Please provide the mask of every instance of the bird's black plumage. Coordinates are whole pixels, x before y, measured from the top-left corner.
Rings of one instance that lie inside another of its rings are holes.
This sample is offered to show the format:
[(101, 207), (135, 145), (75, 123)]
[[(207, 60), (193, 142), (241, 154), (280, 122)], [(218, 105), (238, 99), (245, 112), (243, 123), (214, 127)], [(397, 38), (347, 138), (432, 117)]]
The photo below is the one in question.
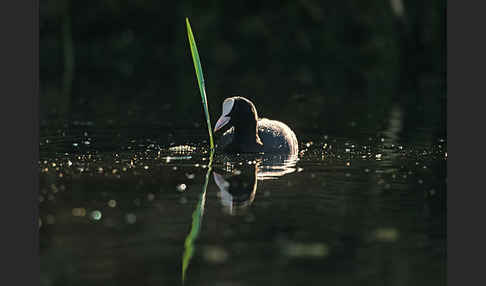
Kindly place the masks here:
[(246, 98), (237, 96), (226, 99), (223, 104), (223, 114), (216, 124), (215, 131), (219, 130), (224, 126), (232, 127), (224, 132), (218, 143), (217, 148), (229, 153), (275, 153), (298, 154), (298, 142), (294, 132), (285, 124), (279, 121), (263, 118), (259, 118), (257, 111), (253, 103)]

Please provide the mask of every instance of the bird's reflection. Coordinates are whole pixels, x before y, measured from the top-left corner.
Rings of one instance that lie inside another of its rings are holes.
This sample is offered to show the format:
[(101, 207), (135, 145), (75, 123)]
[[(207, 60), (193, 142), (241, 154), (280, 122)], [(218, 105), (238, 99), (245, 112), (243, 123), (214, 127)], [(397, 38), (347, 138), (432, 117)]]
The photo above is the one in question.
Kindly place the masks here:
[(250, 205), (254, 200), (257, 188), (258, 181), (277, 178), (295, 171), (295, 166), (298, 160), (297, 155), (264, 155), (257, 157), (252, 156), (248, 157), (242, 156), (223, 158), (222, 162), (225, 162), (219, 171), (213, 171), (213, 161), (214, 151), (211, 150), (208, 167), (202, 192), (192, 216), (191, 230), (186, 237), (182, 259), (182, 282), (184, 283), (186, 276), (186, 272), (194, 252), (194, 243), (198, 236), (204, 212), (204, 208), (208, 183), (211, 171), (216, 184), (220, 190), (219, 195), (224, 210), (231, 214), (235, 214), (236, 211), (244, 209)]
[(258, 181), (277, 178), (295, 171), (295, 166), (298, 159), (297, 155), (291, 156), (276, 155), (272, 156), (269, 155), (256, 158), (252, 157), (253, 161), (246, 161), (244, 157), (234, 161), (228, 160), (224, 169), (218, 169), (213, 172), (213, 177), (216, 184), (220, 190), (219, 195), (222, 206), (224, 211), (230, 214), (235, 214), (252, 204), (254, 200), (257, 188)]
[(257, 187), (257, 182), (256, 175), (257, 169), (255, 165), (246, 167), (240, 171), (225, 178), (223, 175), (214, 171), (213, 173), (214, 181), (220, 190), (219, 195), (222, 206), (224, 211), (230, 214), (233, 214), (240, 210), (244, 209), (252, 203), (254, 199)]

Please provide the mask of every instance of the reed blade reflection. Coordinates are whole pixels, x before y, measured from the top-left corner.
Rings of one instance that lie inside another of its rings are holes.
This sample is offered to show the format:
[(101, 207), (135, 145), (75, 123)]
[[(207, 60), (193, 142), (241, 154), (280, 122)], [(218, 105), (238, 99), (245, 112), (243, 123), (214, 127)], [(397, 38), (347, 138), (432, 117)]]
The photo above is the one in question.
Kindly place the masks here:
[(182, 259), (182, 282), (185, 283), (186, 272), (193, 255), (195, 247), (194, 244), (199, 234), (204, 212), (204, 208), (206, 196), (206, 192), (209, 180), (210, 175), (212, 170), (212, 166), (214, 153), (214, 149), (211, 149), (207, 173), (206, 172), (205, 180), (201, 194), (198, 202), (192, 216), (192, 222), (191, 229), (185, 240), (184, 247), (184, 251)]

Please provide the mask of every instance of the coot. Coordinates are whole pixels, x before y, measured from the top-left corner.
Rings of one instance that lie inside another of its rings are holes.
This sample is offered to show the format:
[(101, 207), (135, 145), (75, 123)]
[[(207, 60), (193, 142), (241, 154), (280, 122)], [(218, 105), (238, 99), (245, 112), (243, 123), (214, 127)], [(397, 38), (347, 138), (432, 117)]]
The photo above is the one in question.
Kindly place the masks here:
[(225, 99), (222, 106), (222, 114), (215, 125), (214, 132), (216, 132), (224, 127), (232, 127), (223, 133), (217, 148), (229, 153), (283, 153), (291, 155), (298, 153), (298, 141), (293, 131), (285, 124), (279, 121), (263, 118), (259, 118), (254, 104), (249, 100), (243, 97), (237, 96)]

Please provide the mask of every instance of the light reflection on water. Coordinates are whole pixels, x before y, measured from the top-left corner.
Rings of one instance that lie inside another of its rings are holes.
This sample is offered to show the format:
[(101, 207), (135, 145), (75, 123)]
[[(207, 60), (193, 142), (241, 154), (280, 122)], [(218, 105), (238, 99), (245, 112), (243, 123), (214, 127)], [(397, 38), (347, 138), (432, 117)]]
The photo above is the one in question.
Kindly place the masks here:
[[(429, 279), (442, 280), (445, 262), (446, 141), (440, 138), (435, 145), (406, 144), (389, 134), (355, 139), (318, 135), (303, 136), (300, 157), (231, 157), (216, 153), (205, 197), (204, 217), (187, 274), (187, 283), (212, 285), (205, 278), (223, 283), (240, 280), (242, 285), (274, 284), (294, 285), (303, 280), (349, 284), (358, 281), (378, 282), (384, 280), (399, 281), (403, 278), (416, 285)], [(42, 285), (63, 283), (88, 284), (111, 283), (124, 285), (131, 281), (146, 285), (181, 284), (181, 259), (185, 239), (191, 229), (192, 215), (200, 197), (209, 162), (208, 148), (197, 144), (165, 145), (156, 138), (121, 141), (120, 148), (97, 148), (110, 145), (95, 134), (89, 134), (92, 144), (73, 147), (72, 141), (82, 142), (79, 137), (69, 140), (50, 137), (47, 145), (41, 146), (40, 173), (40, 237)], [(269, 271), (279, 274), (268, 279), (257, 279)], [(326, 270), (325, 265), (333, 265), (332, 270)]]

